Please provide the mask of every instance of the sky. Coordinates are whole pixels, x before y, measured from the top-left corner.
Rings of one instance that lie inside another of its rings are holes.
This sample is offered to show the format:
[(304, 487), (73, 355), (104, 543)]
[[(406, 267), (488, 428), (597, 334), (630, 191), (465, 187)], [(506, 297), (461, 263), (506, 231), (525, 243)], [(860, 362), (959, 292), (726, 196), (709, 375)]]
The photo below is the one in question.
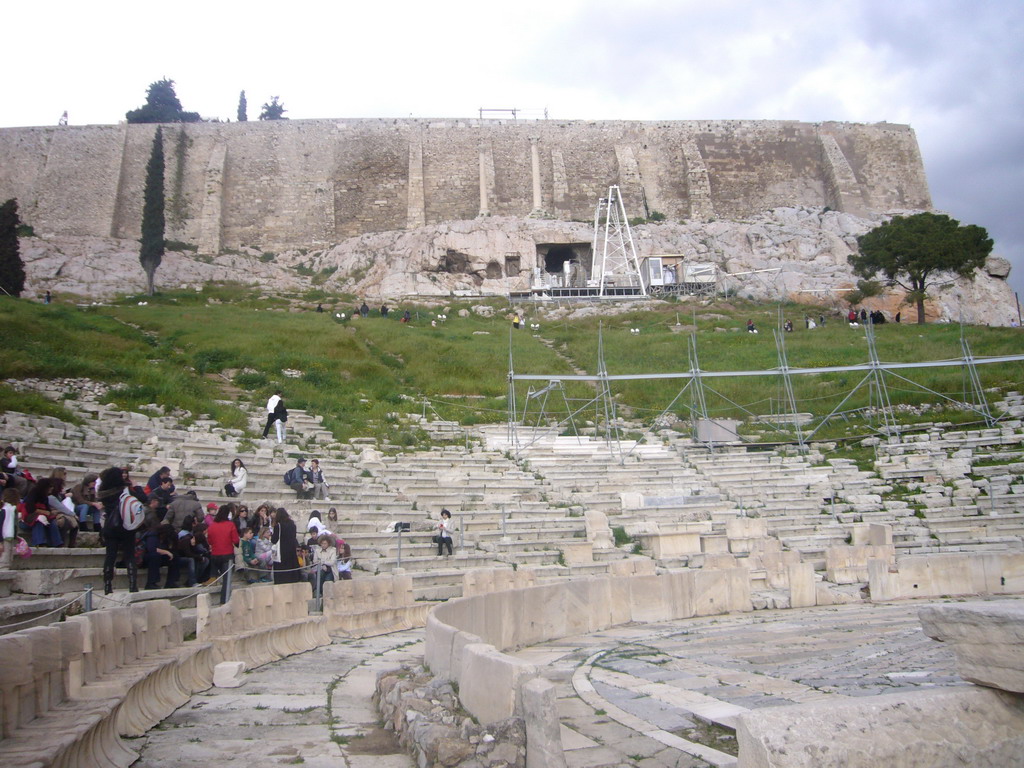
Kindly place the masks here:
[(1024, 218), (1016, 211), (1024, 196), (1024, 0), (619, 0), (517, 0), (503, 4), (461, 0), (351, 2), (182, 0), (172, 3), (52, 0), (47, 3), (20, 3), (4, 10), (6, 33), (0, 56), (4, 80), (0, 127), (55, 124), (66, 109), (71, 125), (115, 123), (144, 103), (147, 85), (164, 77), (172, 79), (184, 108), (208, 118), (235, 119), (240, 90), (246, 90), (249, 118), (256, 119), (262, 104), (279, 95), (289, 118), (478, 117), (480, 109), (520, 109), (525, 117), (594, 120), (770, 119), (907, 123), (917, 134), (935, 208), (967, 223), (985, 226), (995, 241), (994, 253), (1012, 261), (1011, 285), (1024, 294)]

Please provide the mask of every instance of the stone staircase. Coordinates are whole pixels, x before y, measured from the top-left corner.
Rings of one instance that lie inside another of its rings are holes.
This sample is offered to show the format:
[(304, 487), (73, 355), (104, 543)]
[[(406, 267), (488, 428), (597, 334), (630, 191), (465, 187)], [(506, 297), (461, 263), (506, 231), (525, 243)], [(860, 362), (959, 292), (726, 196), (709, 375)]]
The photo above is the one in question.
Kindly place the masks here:
[[(461, 594), (464, 572), (476, 568), (535, 568), (540, 579), (603, 573), (632, 548), (598, 550), (583, 563), (566, 556), (589, 537), (584, 512), (603, 511), (612, 527), (673, 533), (699, 523), (707, 545), (723, 546), (730, 520), (763, 518), (768, 536), (822, 572), (828, 548), (848, 543), (856, 526), (871, 522), (889, 525), (897, 554), (974, 551), (1020, 551), (1024, 537), (1024, 433), (1018, 420), (993, 429), (956, 431), (941, 425), (895, 445), (879, 444), (876, 472), (862, 470), (850, 460), (827, 457), (828, 446), (813, 446), (805, 456), (736, 446), (709, 453), (672, 433), (657, 435), (653, 444), (624, 443), (614, 452), (602, 439), (547, 435), (520, 428), (518, 456), (504, 425), (473, 428), (474, 439), (452, 440), (428, 450), (411, 451), (365, 439), (337, 443), (317, 415), (291, 411), (286, 443), (248, 438), (242, 430), (222, 429), (204, 417), (188, 421), (150, 409), (145, 413), (127, 413), (97, 402), (75, 403), (82, 424), (10, 412), (0, 415), (0, 435), (19, 448), (22, 464), (40, 477), (63, 465), (72, 481), (110, 465), (130, 466), (138, 483), (163, 464), (171, 467), (180, 492), (194, 489), (202, 502), (226, 502), (222, 489), (232, 458), (241, 457), (249, 470), (249, 483), (241, 499), (252, 508), (263, 502), (288, 508), (303, 530), (311, 511), (336, 508), (339, 523), (332, 527), (352, 545), (357, 578), (399, 572), (411, 575), (417, 599), (444, 599)], [(49, 611), (55, 598), (80, 593), (86, 583), (99, 584), (102, 557), (83, 533), (78, 550), (42, 550), (0, 573), (0, 616), (11, 615), (34, 600)], [(330, 501), (297, 500), (281, 479), (299, 456), (318, 458), (330, 486)], [(439, 558), (431, 539), (441, 507), (453, 512), (455, 554)], [(710, 551), (659, 559), (662, 568), (702, 565)], [(253, 412), (249, 433), (262, 431), (262, 414)], [(396, 521), (410, 524), (400, 538), (391, 531)], [(166, 596), (158, 591), (130, 599)]]

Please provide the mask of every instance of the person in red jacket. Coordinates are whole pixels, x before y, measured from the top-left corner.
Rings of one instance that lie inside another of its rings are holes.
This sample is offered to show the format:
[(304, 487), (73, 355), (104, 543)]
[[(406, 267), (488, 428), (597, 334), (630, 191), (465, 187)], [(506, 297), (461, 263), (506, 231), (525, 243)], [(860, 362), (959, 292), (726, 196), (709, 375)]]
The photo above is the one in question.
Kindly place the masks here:
[(206, 532), (206, 537), (210, 546), (212, 571), (211, 578), (216, 578), (225, 572), (234, 558), (234, 549), (240, 543), (240, 539), (237, 528), (230, 518), (235, 505), (231, 502), (220, 507), (213, 521)]

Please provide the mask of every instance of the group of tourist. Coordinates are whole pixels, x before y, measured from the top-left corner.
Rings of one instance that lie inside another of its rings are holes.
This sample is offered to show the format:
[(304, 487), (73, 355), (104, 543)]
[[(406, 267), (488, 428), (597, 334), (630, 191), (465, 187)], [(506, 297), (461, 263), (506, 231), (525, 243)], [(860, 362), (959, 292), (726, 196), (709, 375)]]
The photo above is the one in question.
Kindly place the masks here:
[[(847, 320), (850, 326), (866, 325), (870, 322), (873, 325), (879, 325), (884, 324), (888, 321), (885, 315), (881, 310), (875, 310), (869, 311), (863, 307), (859, 311), (852, 307), (847, 314)], [(894, 323), (901, 323), (901, 312), (897, 312), (894, 317)]]
[(310, 466), (306, 468), (307, 460), (300, 456), (293, 467), (284, 474), (283, 479), (284, 484), (295, 491), (299, 500), (317, 499), (319, 500), (332, 501), (328, 494), (329, 484), (325, 478), (324, 473), (320, 466), (318, 459), (313, 459), (309, 462)]
[[(312, 582), (320, 565), (328, 565), (341, 578), (351, 578), (351, 556), (348, 544), (325, 528), (315, 512), (320, 527), (315, 540), (299, 543), (296, 527), (286, 509), (265, 502), (251, 512), (246, 504), (235, 500), (221, 505), (211, 501), (204, 507), (193, 489), (179, 494), (169, 467), (160, 467), (142, 487), (132, 481), (127, 468), (111, 467), (98, 474), (88, 472), (81, 481), (66, 489), (67, 472), (59, 466), (47, 477), (37, 478), (19, 465), (16, 450), (8, 445), (0, 462), (0, 486), (3, 495), (0, 510), (0, 554), (13, 545), (19, 532), (28, 537), (32, 547), (75, 547), (79, 531), (96, 531), (105, 550), (103, 570), (104, 594), (112, 593), (116, 566), (126, 568), (130, 592), (138, 591), (138, 570), (143, 566), (146, 576), (145, 589), (158, 589), (165, 571), (163, 588), (176, 588), (184, 574), (185, 587), (213, 584), (235, 560), (237, 549), (248, 582), (296, 583), (308, 575)], [(248, 474), (241, 459), (233, 460), (224, 494), (235, 499), (246, 487)], [(315, 492), (324, 496), (327, 485), (315, 459), (309, 475)], [(328, 518), (337, 523), (337, 511), (332, 508)], [(328, 548), (334, 552), (333, 560), (323, 553)], [(319, 542), (326, 537), (327, 548)]]

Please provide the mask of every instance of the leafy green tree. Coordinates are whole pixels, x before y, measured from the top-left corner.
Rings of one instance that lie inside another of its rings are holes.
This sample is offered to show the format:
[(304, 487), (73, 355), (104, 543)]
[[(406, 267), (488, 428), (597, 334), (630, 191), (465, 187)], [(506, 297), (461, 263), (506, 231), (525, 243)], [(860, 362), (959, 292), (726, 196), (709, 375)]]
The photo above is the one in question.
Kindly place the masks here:
[(164, 235), (165, 231), (165, 203), (164, 180), (165, 170), (162, 127), (158, 127), (155, 134), (150, 157), (147, 167), (144, 194), (144, 204), (141, 229), (140, 263), (147, 276), (147, 292), (150, 297), (154, 294), (154, 278), (156, 270), (160, 266), (165, 247)]
[(184, 111), (180, 101), (176, 95), (173, 80), (165, 78), (151, 84), (148, 86), (146, 104), (139, 108), (126, 113), (127, 123), (179, 123), (198, 122), (202, 119), (198, 113)]
[(23, 292), (26, 277), (23, 262), (20, 256), (18, 237), (18, 232), (20, 224), (17, 207), (17, 200), (12, 198), (6, 201), (0, 208), (0, 290), (9, 295), (17, 297)]
[(898, 285), (907, 291), (906, 302), (917, 306), (918, 323), (925, 323), (924, 304), (928, 289), (942, 273), (952, 273), (962, 277), (973, 279), (975, 270), (983, 266), (994, 245), (984, 228), (974, 225), (961, 226), (960, 222), (945, 215), (927, 212), (905, 217), (895, 217), (858, 238), (859, 253), (848, 257), (855, 273), (868, 279), (881, 273), (889, 286)]
[(261, 113), (259, 117), (260, 120), (272, 120), (287, 119), (282, 115), (286, 110), (279, 101), (279, 96), (273, 96), (270, 102), (263, 105)]
[(245, 92), (243, 89), (240, 94), (237, 112), (237, 119), (239, 122), (243, 122), (247, 121), (247, 102)]
[(844, 298), (851, 308), (856, 306), (866, 299), (871, 297), (880, 296), (884, 291), (883, 285), (877, 281), (871, 280), (859, 280), (856, 289), (845, 293)]

